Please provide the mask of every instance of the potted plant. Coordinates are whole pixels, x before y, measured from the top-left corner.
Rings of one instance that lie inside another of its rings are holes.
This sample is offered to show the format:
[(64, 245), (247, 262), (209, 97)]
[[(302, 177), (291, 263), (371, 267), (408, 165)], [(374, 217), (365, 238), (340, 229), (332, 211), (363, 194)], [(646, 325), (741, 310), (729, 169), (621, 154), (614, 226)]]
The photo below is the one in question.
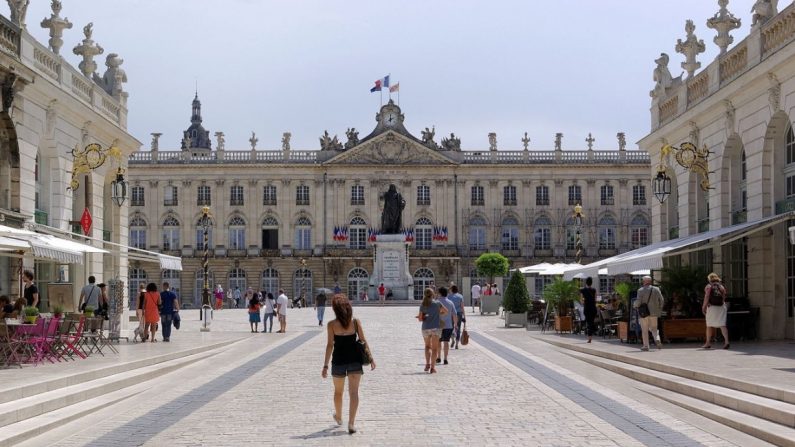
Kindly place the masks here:
[(631, 282), (621, 282), (616, 284), (614, 288), (620, 299), (620, 305), (624, 310), (621, 320), (618, 323), (618, 336), (621, 341), (628, 341), (629, 337), (629, 318), (630, 314), (629, 309), (629, 299), (632, 292), (634, 291), (635, 287)]
[(523, 327), (527, 325), (527, 312), (529, 308), (530, 300), (524, 275), (517, 270), (513, 274), (504, 292), (502, 305), (505, 310), (505, 327), (512, 325), (519, 325)]
[(555, 321), (555, 330), (558, 332), (572, 332), (572, 317), (567, 313), (574, 301), (579, 295), (579, 287), (572, 281), (567, 281), (560, 277), (556, 277), (553, 282), (549, 283), (544, 289), (543, 296), (547, 303), (556, 310)]
[(37, 307), (31, 306), (26, 306), (24, 309), (24, 314), (25, 322), (29, 324), (35, 323), (39, 315), (39, 311)]
[[(485, 253), (476, 258), (475, 265), (479, 274), (489, 278), (489, 284), (494, 283), (494, 276), (503, 276), (507, 274), (509, 267), (509, 260), (504, 256), (499, 253)], [(500, 297), (491, 295), (481, 295), (481, 314), (489, 312), (499, 313), (499, 308), (501, 301)]]
[(63, 316), (64, 312), (64, 307), (61, 305), (57, 305), (53, 307), (53, 316), (56, 318), (60, 318)]
[(84, 315), (87, 317), (93, 317), (94, 315), (95, 308), (94, 307), (89, 305), (90, 306), (86, 306), (84, 310)]

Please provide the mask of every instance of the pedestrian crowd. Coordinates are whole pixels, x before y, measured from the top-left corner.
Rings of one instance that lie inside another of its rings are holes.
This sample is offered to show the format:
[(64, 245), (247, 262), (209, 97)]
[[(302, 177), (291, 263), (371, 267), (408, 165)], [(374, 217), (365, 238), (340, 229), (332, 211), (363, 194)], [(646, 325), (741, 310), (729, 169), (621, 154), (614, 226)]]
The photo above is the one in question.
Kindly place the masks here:
[(423, 293), (423, 299), (416, 318), (421, 322), (421, 328), (424, 344), (425, 372), (436, 373), (436, 364), (448, 365), (451, 343), (453, 348), (458, 350), (463, 338), (463, 344), (467, 343), (466, 330), (466, 320), (463, 297), (459, 292), (457, 285), (452, 285), (449, 291), (446, 287), (430, 287), (425, 289)]

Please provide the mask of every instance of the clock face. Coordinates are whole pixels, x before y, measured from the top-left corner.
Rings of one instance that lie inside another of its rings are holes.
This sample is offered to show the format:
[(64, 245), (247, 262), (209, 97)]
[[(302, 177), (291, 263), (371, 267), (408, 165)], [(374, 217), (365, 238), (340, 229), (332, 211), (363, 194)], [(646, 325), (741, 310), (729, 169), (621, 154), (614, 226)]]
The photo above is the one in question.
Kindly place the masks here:
[(389, 127), (393, 127), (397, 125), (398, 121), (398, 117), (397, 113), (393, 111), (390, 111), (385, 114), (384, 119), (383, 121), (385, 126)]

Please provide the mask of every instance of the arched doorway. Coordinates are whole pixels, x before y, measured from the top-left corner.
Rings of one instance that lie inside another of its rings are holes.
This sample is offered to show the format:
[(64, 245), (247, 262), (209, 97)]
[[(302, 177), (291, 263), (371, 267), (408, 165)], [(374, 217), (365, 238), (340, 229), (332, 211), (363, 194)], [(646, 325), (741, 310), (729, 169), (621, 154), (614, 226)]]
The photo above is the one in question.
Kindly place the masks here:
[(347, 290), (348, 299), (352, 301), (357, 300), (363, 300), (367, 297), (367, 293), (369, 284), (369, 275), (367, 271), (360, 267), (356, 267), (349, 272), (347, 278), (348, 289)]
[(414, 300), (422, 300), (423, 296), (424, 290), (434, 284), (434, 275), (433, 271), (428, 268), (423, 267), (416, 270), (413, 276), (414, 296)]

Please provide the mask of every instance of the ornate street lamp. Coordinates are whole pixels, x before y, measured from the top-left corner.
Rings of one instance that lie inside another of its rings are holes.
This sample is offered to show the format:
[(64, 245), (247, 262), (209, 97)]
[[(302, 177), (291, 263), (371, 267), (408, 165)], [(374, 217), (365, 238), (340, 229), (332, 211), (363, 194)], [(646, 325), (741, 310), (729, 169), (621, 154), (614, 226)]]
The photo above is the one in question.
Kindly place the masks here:
[(665, 201), (671, 193), (671, 178), (667, 175), (665, 167), (661, 164), (658, 168), (657, 176), (652, 181), (653, 194), (662, 205)]
[(574, 212), (573, 216), (576, 232), (575, 248), (576, 252), (575, 257), (575, 263), (581, 263), (582, 253), (583, 245), (582, 247), (581, 230), (584, 215), (582, 212), (582, 206), (578, 203), (574, 208)]
[(208, 318), (210, 318), (212, 309), (210, 302), (209, 277), (209, 231), (211, 224), (210, 209), (207, 205), (202, 208), (202, 217), (200, 222), (203, 232), (204, 253), (202, 261), (203, 271), (203, 279), (202, 306), (200, 312), (200, 320), (204, 320), (201, 331), (210, 331)]
[(121, 207), (127, 198), (128, 184), (124, 177), (124, 171), (120, 166), (117, 171), (115, 180), (111, 182), (111, 187), (112, 199), (117, 206)]
[(302, 258), (300, 262), (301, 268), (301, 273), (300, 290), (299, 295), (300, 301), (304, 307), (306, 305), (305, 299), (303, 295), (305, 289), (306, 267), (306, 260)]

